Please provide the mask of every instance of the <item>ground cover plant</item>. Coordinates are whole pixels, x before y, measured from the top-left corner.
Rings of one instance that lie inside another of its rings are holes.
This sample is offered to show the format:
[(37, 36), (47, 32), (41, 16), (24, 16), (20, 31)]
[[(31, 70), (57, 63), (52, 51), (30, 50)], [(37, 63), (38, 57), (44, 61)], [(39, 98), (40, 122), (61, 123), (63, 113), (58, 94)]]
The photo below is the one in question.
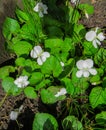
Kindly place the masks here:
[[(94, 9), (92, 5), (86, 4), (82, 4), (77, 0), (61, 0), (63, 1), (55, 0), (44, 0), (40, 1), (30, 0), (23, 0), (23, 4), (24, 6), (23, 10), (17, 7), (15, 12), (16, 14), (16, 19), (8, 17), (6, 19), (3, 26), (3, 34), (6, 41), (5, 45), (7, 50), (13, 58), (15, 62), (10, 65), (0, 68), (0, 77), (2, 80), (2, 86), (6, 94), (0, 105), (1, 106), (6, 96), (11, 95), (15, 96), (19, 95), (23, 93), (29, 98), (35, 99), (40, 98), (43, 103), (53, 107), (57, 109), (58, 113), (57, 115), (48, 111), (48, 113), (35, 113), (35, 117), (33, 123), (32, 130), (63, 130), (93, 130), (104, 130), (106, 127), (106, 73), (106, 50), (102, 47), (102, 43), (105, 42), (105, 37), (103, 29), (97, 27), (93, 28), (87, 28), (83, 26), (85, 25), (79, 23), (80, 18), (84, 18), (89, 19), (89, 15), (93, 14)], [(23, 108), (22, 106), (16, 111), (10, 111), (10, 119), (18, 122), (17, 118)]]

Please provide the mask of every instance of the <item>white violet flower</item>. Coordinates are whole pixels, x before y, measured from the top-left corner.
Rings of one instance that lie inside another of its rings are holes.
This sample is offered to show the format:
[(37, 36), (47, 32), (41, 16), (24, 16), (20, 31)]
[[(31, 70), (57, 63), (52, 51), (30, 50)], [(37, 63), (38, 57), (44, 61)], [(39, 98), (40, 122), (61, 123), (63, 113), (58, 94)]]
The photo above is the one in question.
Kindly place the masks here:
[(66, 94), (67, 92), (65, 88), (61, 88), (59, 92), (58, 91), (56, 95), (55, 93), (55, 97), (58, 97)]
[(11, 111), (10, 115), (9, 115), (11, 120), (17, 120), (19, 112), (17, 111)]
[(41, 2), (37, 3), (38, 4), (34, 7), (34, 11), (39, 13), (39, 16), (41, 17), (45, 16), (42, 14), (47, 14), (48, 13), (47, 10), (48, 9), (47, 5), (46, 5)]
[(43, 52), (42, 48), (39, 46), (35, 46), (31, 51), (30, 55), (31, 55), (32, 58), (37, 58), (37, 63), (40, 65), (44, 64), (42, 63), (45, 62), (48, 57), (50, 57), (50, 54), (47, 52)]
[(71, 0), (71, 3), (75, 4), (80, 0)]
[(86, 33), (85, 38), (86, 40), (92, 42), (94, 47), (97, 48), (97, 45), (101, 45), (101, 42), (99, 41), (103, 41), (105, 38), (105, 37), (101, 31), (98, 35), (97, 32), (98, 30), (98, 26), (95, 31), (92, 30)]
[(60, 63), (62, 67), (64, 67), (64, 63), (61, 61)]
[(85, 12), (85, 16), (88, 20), (89, 18), (89, 16), (87, 12)]
[(79, 70), (77, 71), (76, 76), (79, 78), (83, 76), (84, 77), (89, 77), (90, 74), (94, 75), (98, 74), (97, 73), (96, 69), (93, 69), (93, 60), (89, 59), (85, 59), (87, 60), (81, 60), (77, 61), (76, 65)]
[(23, 109), (23, 105), (21, 105), (18, 110), (17, 108), (15, 111), (11, 111), (10, 115), (9, 115), (11, 120), (17, 120), (18, 116), (22, 110)]
[(62, 71), (64, 71), (64, 63), (61, 61), (60, 63), (62, 67)]
[(17, 87), (22, 88), (26, 87), (29, 83), (28, 78), (28, 76), (21, 76), (17, 78), (14, 82), (17, 86)]

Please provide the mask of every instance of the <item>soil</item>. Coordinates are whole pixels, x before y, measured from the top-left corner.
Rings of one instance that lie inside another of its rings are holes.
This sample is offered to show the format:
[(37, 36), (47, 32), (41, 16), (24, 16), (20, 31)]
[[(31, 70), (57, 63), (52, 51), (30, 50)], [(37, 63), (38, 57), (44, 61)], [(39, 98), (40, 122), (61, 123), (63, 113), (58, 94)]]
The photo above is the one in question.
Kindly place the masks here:
[[(27, 99), (23, 94), (20, 95), (15, 97), (11, 96), (8, 96), (1, 107), (0, 108), (0, 130), (32, 130), (32, 125), (35, 113), (40, 112), (49, 112), (49, 113), (53, 112), (55, 116), (56, 114), (57, 116), (57, 112), (58, 111), (50, 109), (52, 108), (51, 106), (49, 110), (49, 107), (42, 103), (40, 99), (39, 98), (35, 100), (33, 99)], [(2, 35), (2, 25), (4, 20), (6, 16), (14, 17), (14, 10), (16, 5), (16, 1), (14, 0), (0, 0), (0, 66), (2, 66), (6, 64), (11, 61), (11, 57), (9, 55), (5, 50), (4, 45), (4, 39)], [(88, 28), (95, 27), (106, 28), (106, 0), (99, 0), (93, 3), (95, 10), (94, 14), (89, 17), (89, 19), (85, 19), (85, 18), (80, 21), (82, 23)], [(10, 120), (10, 119), (9, 115), (11, 111), (16, 109), (20, 107), (22, 105), (23, 105), (23, 109), (18, 117), (18, 123), (15, 121)], [(0, 83), (0, 102), (6, 94), (2, 88)], [(21, 7), (20, 0), (18, 0), (18, 3)], [(83, 0), (81, 1), (83, 2), (84, 0)], [(88, 1), (86, 0), (84, 1)]]

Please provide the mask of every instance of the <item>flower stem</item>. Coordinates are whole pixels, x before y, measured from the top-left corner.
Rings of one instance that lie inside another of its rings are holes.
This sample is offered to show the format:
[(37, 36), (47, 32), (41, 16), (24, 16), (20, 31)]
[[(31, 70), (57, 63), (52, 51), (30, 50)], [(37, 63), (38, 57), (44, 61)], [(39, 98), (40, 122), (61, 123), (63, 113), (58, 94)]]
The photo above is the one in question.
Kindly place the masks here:
[(18, 126), (19, 130), (20, 130), (20, 126), (18, 122), (18, 120), (16, 120), (16, 122)]
[(8, 95), (7, 92), (4, 97), (1, 101), (0, 104), (0, 108), (2, 106), (4, 102)]

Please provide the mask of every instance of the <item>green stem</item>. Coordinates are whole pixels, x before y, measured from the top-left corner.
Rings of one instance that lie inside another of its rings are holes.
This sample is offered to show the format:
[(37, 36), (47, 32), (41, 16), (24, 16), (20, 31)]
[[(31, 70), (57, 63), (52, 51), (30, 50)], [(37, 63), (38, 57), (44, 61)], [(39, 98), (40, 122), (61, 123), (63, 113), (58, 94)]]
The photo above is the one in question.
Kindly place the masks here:
[(18, 122), (18, 120), (16, 120), (17, 126), (18, 124), (19, 130), (20, 130), (20, 126)]
[(2, 106), (4, 102), (8, 95), (7, 92), (4, 97), (1, 101), (0, 104), (0, 108)]

